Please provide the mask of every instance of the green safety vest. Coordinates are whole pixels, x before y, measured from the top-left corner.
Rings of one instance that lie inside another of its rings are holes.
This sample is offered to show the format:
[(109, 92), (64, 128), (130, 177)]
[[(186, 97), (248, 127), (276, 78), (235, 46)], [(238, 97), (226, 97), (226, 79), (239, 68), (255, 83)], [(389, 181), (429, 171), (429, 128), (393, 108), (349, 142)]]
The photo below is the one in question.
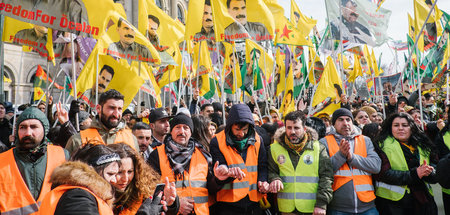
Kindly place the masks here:
[(284, 189), (278, 192), (277, 196), (279, 211), (288, 213), (293, 212), (296, 208), (298, 212), (306, 213), (313, 213), (315, 205), (319, 179), (319, 162), (320, 144), (317, 140), (313, 142), (313, 151), (309, 150), (304, 150), (295, 169), (293, 165), (288, 152), (285, 148), (275, 141), (270, 147), (272, 158), (278, 165), (280, 172), (280, 176), (283, 183)]
[[(448, 149), (449, 148), (450, 150), (450, 132), (447, 131), (443, 137), (444, 142)], [(450, 189), (448, 189), (442, 188), (442, 191), (447, 194), (450, 195)]]
[[(391, 169), (395, 170), (404, 171), (409, 171), (409, 169), (399, 142), (395, 139), (389, 136), (384, 142), (382, 150), (387, 156), (391, 165)], [(376, 196), (377, 196), (394, 201), (398, 201), (402, 199), (406, 191), (410, 192), (407, 185), (403, 185), (401, 186), (388, 184), (377, 180), (376, 185)], [(420, 147), (418, 147), (420, 159), (420, 164), (422, 164), (425, 159), (429, 165), (429, 156), (426, 156), (424, 152)], [(431, 186), (426, 183), (427, 187), (429, 188), (429, 192), (432, 194)]]

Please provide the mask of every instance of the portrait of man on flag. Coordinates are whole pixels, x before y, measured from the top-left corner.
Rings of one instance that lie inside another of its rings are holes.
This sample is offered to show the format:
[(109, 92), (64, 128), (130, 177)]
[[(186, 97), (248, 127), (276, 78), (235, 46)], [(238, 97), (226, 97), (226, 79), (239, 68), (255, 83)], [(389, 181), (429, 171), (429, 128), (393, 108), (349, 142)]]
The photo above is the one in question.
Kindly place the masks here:
[(107, 90), (106, 89), (110, 83), (114, 76), (114, 70), (110, 65), (104, 64), (99, 73), (98, 78), (98, 83), (94, 83), (92, 87), (84, 92), (81, 96), (82, 99), (89, 103), (94, 101), (95, 103), (96, 92), (96, 88), (98, 88), (98, 95), (99, 95)]
[(206, 40), (208, 45), (208, 48), (212, 48), (214, 46), (215, 36), (213, 19), (213, 15), (210, 0), (205, 0), (205, 2), (202, 21), (202, 27), (200, 31), (201, 32), (196, 33), (193, 38), (194, 43), (200, 42), (201, 41)]

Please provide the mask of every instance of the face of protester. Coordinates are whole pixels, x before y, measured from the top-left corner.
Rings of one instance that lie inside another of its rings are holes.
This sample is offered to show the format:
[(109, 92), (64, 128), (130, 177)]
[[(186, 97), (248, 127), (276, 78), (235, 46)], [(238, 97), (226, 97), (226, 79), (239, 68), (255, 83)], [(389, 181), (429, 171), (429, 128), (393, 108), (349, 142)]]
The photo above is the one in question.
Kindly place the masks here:
[(123, 192), (131, 182), (133, 180), (134, 176), (134, 164), (132, 158), (129, 157), (121, 159), (121, 165), (117, 174), (116, 175), (116, 182), (111, 184), (115, 187), (115, 188)]
[(153, 133), (157, 136), (163, 136), (169, 133), (170, 129), (170, 125), (168, 119), (169, 118), (165, 118), (155, 121), (155, 123), (151, 123), (150, 125), (152, 128)]
[(295, 121), (287, 120), (286, 121), (286, 135), (289, 139), (291, 143), (296, 144), (300, 143), (303, 139), (305, 134), (305, 129), (302, 124), (302, 121), (299, 119)]
[(103, 174), (101, 174), (106, 181), (111, 184), (115, 184), (117, 182), (116, 177), (119, 171), (119, 166), (118, 162), (111, 162), (108, 166), (107, 165), (103, 171)]
[(158, 27), (159, 27), (157, 23), (151, 19), (148, 19), (148, 31), (151, 36), (157, 36), (157, 31)]
[(350, 117), (346, 116), (342, 116), (338, 118), (337, 119), (334, 125), (335, 128), (337, 133), (344, 136), (348, 136), (351, 134), (352, 130), (352, 120)]
[(421, 126), (421, 117), (419, 112), (415, 112), (410, 115), (413, 117), (414, 121), (415, 122), (417, 126)]
[(246, 136), (249, 130), (249, 124), (243, 125), (245, 126), (241, 126), (238, 124), (233, 124), (231, 127), (232, 134), (235, 136), (238, 141), (243, 140)]
[(42, 111), (44, 114), (46, 109), (45, 108), (45, 104), (39, 104), (38, 107), (38, 109)]
[(18, 146), (17, 144), (18, 149), (23, 151), (33, 149), (37, 147), (43, 140), (44, 136), (44, 128), (42, 124), (39, 120), (35, 119), (29, 119), (21, 122), (18, 127), (18, 135), (19, 139)]
[(359, 111), (357, 115), (356, 114), (356, 119), (355, 119), (359, 125), (365, 125), (371, 122), (369, 119), (369, 118), (368, 114), (364, 111)]
[(171, 135), (173, 140), (177, 143), (183, 146), (187, 146), (188, 143), (191, 136), (191, 131), (188, 125), (184, 124), (178, 124), (172, 128)]
[(342, 6), (342, 15), (347, 21), (351, 23), (356, 21), (359, 16), (359, 15), (356, 10), (356, 5), (355, 5), (350, 1), (349, 0), (343, 8)]
[(140, 130), (135, 130), (133, 133), (137, 140), (139, 147), (140, 151), (143, 152), (147, 149), (151, 142), (152, 131), (149, 129), (138, 129)]
[(100, 118), (102, 123), (109, 129), (111, 129), (117, 127), (119, 123), (122, 118), (123, 106), (124, 100), (108, 99), (103, 106), (98, 105), (97, 108), (97, 112), (100, 113)]
[(98, 94), (104, 93), (106, 89), (111, 81), (113, 77), (111, 73), (110, 73), (105, 69), (103, 70), (102, 70), (99, 76), (98, 81)]
[(127, 22), (122, 21), (121, 25), (118, 28), (118, 33), (120, 38), (120, 42), (124, 45), (129, 46), (133, 44), (135, 39), (135, 32), (131, 26), (126, 23)]
[(229, 5), (228, 11), (231, 16), (232, 17), (241, 24), (244, 25), (247, 23), (246, 10), (246, 2), (243, 0), (231, 0), (230, 3), (230, 7)]
[(373, 122), (377, 122), (378, 113), (376, 112), (375, 112), (370, 115), (369, 116), (370, 121)]
[(204, 11), (203, 15), (202, 24), (203, 28), (208, 32), (210, 32), (211, 31), (213, 27), (212, 12), (211, 6), (207, 5), (204, 6)]
[(409, 138), (411, 135), (411, 129), (407, 120), (407, 119), (400, 117), (396, 117), (393, 121), (391, 129), (392, 129), (392, 133), (395, 139), (396, 138), (398, 141), (403, 142), (408, 142)]
[(216, 127), (212, 124), (210, 124), (209, 127), (209, 132), (212, 138), (214, 136), (216, 131)]
[(4, 106), (2, 105), (0, 105), (0, 120), (4, 119), (6, 115), (6, 110)]
[(279, 121), (279, 118), (277, 113), (273, 112), (270, 114), (273, 122), (275, 122)]
[(122, 116), (122, 118), (127, 122), (125, 123), (129, 123), (132, 115), (131, 113), (128, 113)]
[(202, 115), (208, 118), (209, 118), (209, 115), (213, 113), (214, 113), (214, 109), (213, 106), (206, 106), (204, 110), (202, 111)]

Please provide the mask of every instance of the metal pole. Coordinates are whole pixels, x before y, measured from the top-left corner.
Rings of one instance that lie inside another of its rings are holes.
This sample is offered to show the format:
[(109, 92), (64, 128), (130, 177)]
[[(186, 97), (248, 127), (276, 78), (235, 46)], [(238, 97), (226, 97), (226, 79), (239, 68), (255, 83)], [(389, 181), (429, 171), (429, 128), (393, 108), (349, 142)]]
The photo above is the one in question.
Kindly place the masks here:
[[(54, 84), (56, 80), (57, 77), (58, 79), (58, 77), (63, 70), (61, 68), (60, 70), (47, 88), (47, 91), (48, 93)], [(45, 95), (44, 93), (40, 98), (38, 102), (36, 103), (39, 104)]]
[(447, 72), (446, 77), (446, 105), (449, 104), (449, 83), (448, 85), (449, 79), (449, 75)]
[[(0, 101), (5, 101), (4, 86), (4, 45), (3, 41), (0, 41), (0, 79), (1, 79), (0, 86)], [(4, 16), (0, 14), (0, 38), (4, 37), (3, 36), (4, 20)]]
[[(138, 94), (138, 103), (137, 108), (138, 106), (136, 113), (138, 115), (140, 114), (141, 100), (141, 91), (139, 87)], [(139, 61), (138, 65), (139, 69), (138, 67), (138, 73), (140, 77), (141, 75), (141, 61)], [(163, 91), (164, 93), (164, 90)]]
[(97, 53), (96, 60), (97, 58), (96, 67), (96, 75), (95, 90), (95, 106), (99, 105), (98, 104), (98, 81), (99, 71), (100, 73), (99, 68), (99, 55), (97, 51)]
[(385, 104), (383, 95), (382, 91), (381, 78), (382, 77), (378, 77), (379, 82), (378, 84), (380, 89), (382, 101), (383, 109), (383, 115), (384, 119), (386, 119), (386, 115), (385, 108), (384, 109)]
[(224, 126), (226, 124), (225, 109), (225, 94), (224, 89), (225, 79), (225, 75), (223, 69), (223, 63), (222, 63), (220, 58), (218, 42), (215, 43), (216, 47), (216, 51), (218, 60), (220, 75), (221, 81), (222, 79), (221, 89), (222, 109), (223, 107), (222, 112), (223, 122)]
[[(199, 45), (199, 50), (197, 62), (197, 66), (195, 74), (196, 74), (196, 90), (198, 90), (199, 92), (199, 72), (198, 70), (200, 65), (199, 65), (200, 60), (201, 46), (202, 42), (200, 42)], [(199, 97), (197, 99), (195, 107), (195, 114), (196, 114), (200, 113), (198, 111), (198, 105), (200, 98), (200, 92), (199, 93)], [(208, 83), (202, 83), (205, 84), (210, 84)], [(191, 85), (192, 87), (192, 84)]]
[(178, 94), (177, 103), (177, 107), (179, 110), (181, 95), (182, 87), (182, 83), (183, 79), (182, 74), (184, 66), (184, 57), (186, 46), (186, 40), (184, 40), (183, 44), (183, 48), (182, 52), (180, 52), (182, 60), (181, 58), (181, 62), (180, 70), (179, 83)]
[[(74, 47), (75, 43), (74, 42), (73, 34), (71, 34), (71, 49), (72, 67), (72, 79), (74, 80), (71, 82), (76, 84), (73, 84), (74, 97), (75, 99), (77, 98), (76, 81), (76, 63)], [(78, 113), (76, 113), (75, 116), (75, 127), (77, 131), (80, 131), (79, 124)]]
[(20, 53), (21, 51), (20, 64), (18, 76), (16, 83), (16, 86), (14, 102), (16, 105), (14, 109), (13, 124), (12, 134), (14, 135), (15, 126), (16, 122), (16, 117), (18, 110), (18, 105), (19, 103), (17, 99), (18, 98), (20, 82), (21, 80), (21, 75), (23, 71), (23, 57), (24, 53), (21, 48)]

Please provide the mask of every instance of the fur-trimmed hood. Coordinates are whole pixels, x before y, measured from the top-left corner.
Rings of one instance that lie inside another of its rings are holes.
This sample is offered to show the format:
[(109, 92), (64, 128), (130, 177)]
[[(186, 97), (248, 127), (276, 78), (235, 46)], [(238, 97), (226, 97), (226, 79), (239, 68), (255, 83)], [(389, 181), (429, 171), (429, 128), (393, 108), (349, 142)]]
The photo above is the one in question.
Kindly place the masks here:
[[(285, 127), (283, 126), (276, 130), (275, 134), (274, 135), (274, 140), (278, 142), (284, 142), (285, 131)], [(313, 129), (311, 127), (305, 126), (306, 128), (306, 132), (312, 140), (318, 140), (319, 138), (318, 133)]]
[(75, 161), (73, 162), (66, 162), (54, 169), (50, 179), (50, 183), (52, 183), (52, 188), (62, 185), (66, 185), (79, 186), (84, 187), (88, 189), (100, 198), (109, 204), (111, 204), (114, 197), (112, 188), (110, 184), (102, 177), (90, 166), (82, 162)]

